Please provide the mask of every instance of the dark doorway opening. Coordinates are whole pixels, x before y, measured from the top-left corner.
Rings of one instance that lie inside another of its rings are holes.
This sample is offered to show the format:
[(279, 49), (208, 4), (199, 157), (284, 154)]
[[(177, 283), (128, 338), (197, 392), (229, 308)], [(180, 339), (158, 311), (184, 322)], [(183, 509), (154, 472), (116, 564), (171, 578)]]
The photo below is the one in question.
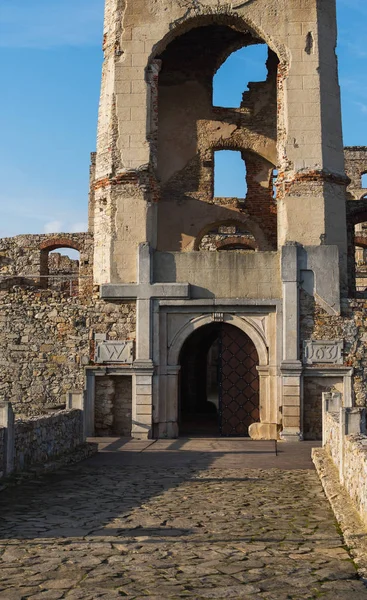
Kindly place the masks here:
[(248, 429), (251, 424), (259, 421), (259, 378), (257, 368), (259, 361), (256, 349), (250, 338), (242, 330), (226, 323), (212, 323), (201, 328), (193, 333), (184, 344), (180, 358), (181, 367), (180, 380), (180, 415), (179, 419), (180, 435), (239, 437), (248, 437)]

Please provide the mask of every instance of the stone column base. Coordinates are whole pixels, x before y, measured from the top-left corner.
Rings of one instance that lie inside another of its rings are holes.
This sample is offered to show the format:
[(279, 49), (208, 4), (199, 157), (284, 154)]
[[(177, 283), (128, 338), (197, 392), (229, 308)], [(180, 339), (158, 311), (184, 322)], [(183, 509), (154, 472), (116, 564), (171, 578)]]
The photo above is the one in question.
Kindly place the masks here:
[(297, 428), (292, 428), (288, 427), (288, 428), (283, 429), (280, 434), (280, 438), (282, 441), (289, 442), (299, 442), (303, 441), (303, 437), (301, 431)]
[(281, 426), (274, 423), (255, 423), (249, 426), (249, 434), (252, 440), (262, 440), (266, 441), (271, 440), (278, 440)]

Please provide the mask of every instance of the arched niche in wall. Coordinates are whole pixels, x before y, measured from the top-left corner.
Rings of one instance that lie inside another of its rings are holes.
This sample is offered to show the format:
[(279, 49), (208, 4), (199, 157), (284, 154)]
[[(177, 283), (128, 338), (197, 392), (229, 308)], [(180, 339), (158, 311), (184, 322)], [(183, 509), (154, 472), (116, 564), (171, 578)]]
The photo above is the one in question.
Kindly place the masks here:
[(236, 221), (227, 221), (220, 223), (214, 223), (206, 226), (200, 233), (195, 241), (194, 250), (201, 251), (239, 250), (254, 251), (259, 249), (259, 244), (252, 232), (248, 228), (247, 224)]
[(79, 292), (80, 268), (80, 245), (76, 242), (66, 238), (55, 239), (47, 240), (40, 245), (40, 283), (41, 287), (49, 289), (72, 296), (77, 296)]

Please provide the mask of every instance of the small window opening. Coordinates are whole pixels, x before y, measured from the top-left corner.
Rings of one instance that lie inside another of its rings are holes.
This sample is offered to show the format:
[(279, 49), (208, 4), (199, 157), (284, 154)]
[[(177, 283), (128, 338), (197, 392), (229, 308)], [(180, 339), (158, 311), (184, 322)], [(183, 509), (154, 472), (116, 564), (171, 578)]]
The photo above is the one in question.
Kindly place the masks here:
[(79, 278), (80, 256), (79, 251), (69, 248), (58, 248), (48, 252), (43, 250), (43, 257), (41, 257), (42, 269), (42, 279), (41, 283), (43, 287), (47, 287), (52, 290), (72, 296), (77, 296), (79, 293)]
[(251, 82), (259, 82), (266, 81), (268, 73), (266, 64), (268, 57), (268, 47), (264, 43), (245, 47), (232, 53), (217, 71), (213, 80), (213, 105), (230, 108), (237, 108), (241, 105), (243, 93), (249, 90), (248, 84)]
[(367, 189), (367, 173), (366, 173), (362, 175), (362, 184), (361, 184), (363, 189)]
[(213, 251), (236, 250), (249, 251), (254, 252), (257, 248), (257, 244), (254, 236), (240, 224), (223, 224), (221, 225), (214, 225), (201, 239), (198, 248), (199, 251)]
[(236, 198), (245, 199), (247, 195), (247, 174), (245, 161), (242, 159), (241, 152), (237, 151), (221, 150), (214, 153), (214, 196), (221, 198)]

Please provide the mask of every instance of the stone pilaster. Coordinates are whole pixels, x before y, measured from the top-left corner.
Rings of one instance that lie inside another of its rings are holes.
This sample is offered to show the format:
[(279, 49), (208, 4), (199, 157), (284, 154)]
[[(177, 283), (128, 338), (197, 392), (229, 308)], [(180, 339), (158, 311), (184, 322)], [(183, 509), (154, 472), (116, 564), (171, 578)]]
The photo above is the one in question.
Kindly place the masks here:
[(283, 358), (281, 367), (282, 381), (282, 399), (283, 429), (281, 435), (282, 439), (290, 441), (299, 441), (301, 437), (301, 403), (302, 391), (301, 386), (302, 364), (299, 358), (299, 304), (298, 275), (298, 249), (296, 244), (290, 243), (282, 248), (282, 271), (283, 293)]

